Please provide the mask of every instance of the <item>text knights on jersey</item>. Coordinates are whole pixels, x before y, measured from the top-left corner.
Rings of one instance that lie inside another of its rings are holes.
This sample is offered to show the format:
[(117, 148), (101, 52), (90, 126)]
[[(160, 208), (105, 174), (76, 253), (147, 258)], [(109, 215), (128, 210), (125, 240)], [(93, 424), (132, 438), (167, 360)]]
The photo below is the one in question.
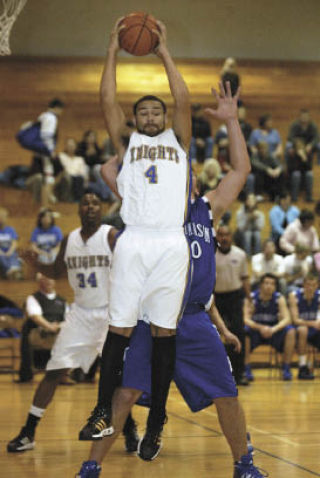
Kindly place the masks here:
[(71, 256), (67, 257), (67, 269), (86, 269), (94, 267), (110, 267), (110, 261), (109, 256), (105, 255), (91, 255), (87, 256)]
[(156, 146), (149, 146), (143, 143), (143, 145), (136, 147), (135, 146), (130, 148), (130, 163), (143, 159), (149, 159), (152, 161), (165, 159), (164, 160), (174, 161), (179, 164), (179, 157), (177, 149), (171, 146), (158, 145)]

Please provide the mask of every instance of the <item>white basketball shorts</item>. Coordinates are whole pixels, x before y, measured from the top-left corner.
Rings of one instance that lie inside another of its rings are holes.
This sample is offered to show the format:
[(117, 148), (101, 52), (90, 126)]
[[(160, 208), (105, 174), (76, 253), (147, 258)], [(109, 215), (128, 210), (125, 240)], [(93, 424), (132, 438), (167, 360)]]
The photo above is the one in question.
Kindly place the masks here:
[(174, 330), (182, 312), (185, 289), (187, 288), (190, 264), (189, 257), (189, 247), (182, 228), (175, 231), (142, 229), (131, 226), (126, 228), (117, 241), (114, 252), (110, 277), (110, 290), (109, 305), (110, 325), (118, 327), (132, 327), (136, 325), (138, 318), (146, 317), (151, 323), (157, 326)]
[(51, 357), (47, 364), (46, 370), (70, 369), (81, 367), (86, 374), (99, 353), (101, 353), (108, 329), (108, 308), (104, 307), (89, 309), (84, 309), (73, 303), (66, 315), (66, 319), (63, 323), (51, 352)]

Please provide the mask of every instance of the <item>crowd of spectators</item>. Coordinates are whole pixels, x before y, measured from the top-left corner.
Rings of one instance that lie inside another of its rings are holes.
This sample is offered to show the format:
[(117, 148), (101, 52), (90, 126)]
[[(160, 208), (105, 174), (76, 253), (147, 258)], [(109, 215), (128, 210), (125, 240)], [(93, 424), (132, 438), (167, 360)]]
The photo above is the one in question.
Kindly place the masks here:
[[(217, 275), (216, 303), (227, 325), (240, 339), (243, 345), (242, 354), (238, 355), (228, 348), (237, 383), (243, 386), (254, 379), (250, 365), (250, 352), (262, 343), (269, 343), (283, 354), (283, 379), (291, 380), (290, 363), (298, 336), (299, 379), (312, 379), (313, 375), (306, 362), (306, 345), (308, 341), (320, 349), (320, 323), (318, 319), (319, 302), (315, 305), (315, 295), (319, 294), (318, 279), (320, 272), (320, 245), (314, 219), (320, 215), (320, 202), (316, 204), (314, 211), (294, 205), (303, 189), (306, 203), (313, 203), (313, 162), (319, 150), (319, 133), (307, 110), (301, 110), (299, 117), (291, 123), (285, 142), (274, 125), (271, 113), (261, 116), (255, 129), (247, 120), (247, 110), (243, 102), (238, 103), (238, 117), (251, 159), (252, 169), (240, 198), (241, 202), (235, 214), (233, 232), (227, 223), (231, 215), (226, 215), (218, 230)], [(58, 99), (50, 101), (48, 110), (40, 115), (38, 120), (43, 127), (42, 139), (48, 150), (47, 155), (40, 151), (33, 154), (30, 168), (22, 173), (19, 184), (31, 191), (33, 200), (40, 208), (34, 229), (30, 233), (30, 245), (37, 254), (39, 263), (50, 264), (54, 261), (63, 237), (62, 231), (55, 223), (55, 215), (49, 205), (58, 202), (77, 202), (85, 190), (89, 189), (111, 204), (110, 214), (106, 221), (122, 226), (117, 212), (119, 202), (101, 178), (100, 167), (116, 153), (109, 137), (100, 145), (95, 130), (88, 129), (79, 141), (72, 137), (67, 138), (62, 152), (56, 150), (58, 121), (65, 105)], [(203, 106), (199, 103), (192, 105), (192, 138), (190, 150), (190, 160), (197, 165), (199, 194), (202, 195), (218, 186), (220, 180), (231, 168), (229, 157), (229, 143), (226, 125), (218, 125), (215, 133), (205, 116)], [(27, 298), (25, 312), (27, 320), (23, 329), (21, 345), (22, 357), (20, 381), (28, 381), (32, 375), (30, 356), (30, 343), (34, 340), (32, 330), (39, 329), (41, 336), (51, 341), (58, 332), (63, 317), (52, 319), (51, 312), (43, 313), (42, 307), (63, 300), (55, 293), (54, 286), (42, 279), (36, 292)], [(8, 210), (0, 207), (0, 275), (6, 279), (23, 279), (23, 266), (17, 251), (19, 238), (9, 219)], [(221, 72), (222, 82), (230, 81), (233, 93), (240, 84), (236, 61), (228, 57)], [(125, 145), (136, 125), (129, 119), (122, 139)], [(273, 201), (268, 214), (259, 205), (263, 199)], [(271, 319), (266, 322), (261, 307), (270, 307)], [(263, 243), (263, 230), (268, 224), (269, 236)], [(0, 175), (0, 183), (11, 177), (5, 172)], [(313, 310), (303, 309), (306, 301), (312, 303)]]

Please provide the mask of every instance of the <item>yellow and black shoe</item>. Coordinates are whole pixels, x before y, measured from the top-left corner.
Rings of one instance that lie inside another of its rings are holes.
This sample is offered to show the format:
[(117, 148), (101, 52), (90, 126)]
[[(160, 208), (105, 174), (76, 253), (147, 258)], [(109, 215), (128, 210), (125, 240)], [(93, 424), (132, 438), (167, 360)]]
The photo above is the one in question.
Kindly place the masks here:
[(79, 433), (79, 440), (84, 441), (88, 441), (101, 440), (103, 437), (111, 435), (114, 433), (114, 428), (111, 424), (110, 413), (104, 408), (96, 406), (88, 419), (87, 424), (83, 427)]

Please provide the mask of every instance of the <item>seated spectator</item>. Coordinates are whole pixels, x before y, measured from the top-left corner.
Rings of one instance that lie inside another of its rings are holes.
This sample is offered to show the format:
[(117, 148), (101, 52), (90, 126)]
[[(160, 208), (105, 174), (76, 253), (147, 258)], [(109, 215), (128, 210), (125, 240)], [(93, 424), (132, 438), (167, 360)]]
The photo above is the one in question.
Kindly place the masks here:
[[(228, 57), (224, 62), (221, 72), (220, 79), (225, 86), (228, 81), (230, 84), (232, 96), (234, 96), (236, 93), (240, 85), (240, 77), (238, 72), (237, 71), (237, 63), (234, 57)], [(241, 104), (242, 104), (240, 100), (239, 102)]]
[(89, 170), (87, 165), (82, 157), (76, 155), (76, 141), (72, 138), (67, 138), (65, 145), (65, 150), (58, 155), (60, 161), (64, 170), (67, 181), (67, 197), (70, 202), (74, 201), (78, 201), (83, 196), (85, 188), (87, 187), (89, 178)]
[(263, 243), (262, 252), (252, 256), (251, 264), (252, 268), (252, 275), (251, 279), (252, 285), (252, 289), (256, 287), (260, 281), (261, 277), (267, 273), (271, 273), (277, 278), (280, 285), (280, 290), (285, 294), (285, 289), (283, 281), (281, 282), (284, 275), (284, 268), (283, 257), (275, 253), (276, 248), (274, 243), (272, 239), (268, 239)]
[(257, 143), (255, 150), (251, 157), (252, 171), (249, 175), (247, 181), (246, 189), (248, 193), (256, 193), (257, 195), (268, 194), (273, 202), (277, 196), (285, 189), (285, 179), (282, 166), (280, 162), (268, 152), (268, 146), (266, 142), (261, 140), (261, 141)]
[(82, 157), (90, 170), (90, 175), (94, 166), (100, 164), (104, 162), (101, 157), (102, 155), (102, 149), (98, 146), (96, 132), (92, 130), (87, 130), (83, 135), (82, 141), (78, 143), (75, 154), (78, 156)]
[[(246, 121), (246, 109), (244, 105), (240, 105), (239, 107), (238, 105), (238, 118), (242, 132), (246, 142), (249, 151), (249, 140), (251, 135), (252, 129), (252, 128), (251, 124)], [(251, 155), (251, 150), (250, 153)]]
[(259, 128), (253, 130), (249, 140), (249, 144), (252, 154), (258, 154), (258, 144), (262, 142), (266, 143), (268, 148), (267, 151), (268, 156), (277, 160), (280, 161), (283, 153), (282, 144), (279, 132), (273, 128), (272, 117), (269, 113), (259, 118)]
[(317, 150), (318, 145), (319, 141), (319, 134), (318, 129), (315, 123), (311, 120), (309, 111), (306, 109), (301, 109), (300, 114), (298, 119), (293, 122), (290, 126), (288, 136), (288, 142), (287, 146), (289, 155), (291, 153), (290, 148), (292, 148), (293, 143), (295, 139), (300, 139), (303, 144), (305, 152), (308, 156), (312, 157)]
[(254, 194), (249, 194), (246, 199), (244, 204), (237, 210), (236, 219), (237, 229), (235, 235), (235, 241), (238, 246), (245, 250), (248, 255), (256, 254), (261, 251), (261, 230), (263, 229), (265, 220), (263, 212), (259, 211), (256, 198)]
[(7, 226), (8, 215), (8, 211), (4, 208), (0, 208), (0, 275), (5, 278), (10, 279), (19, 280), (23, 278), (22, 270), (21, 266), (21, 262), (18, 256), (17, 250), (18, 240), (18, 236), (14, 228), (8, 225)]
[(218, 129), (214, 139), (214, 156), (216, 157), (221, 168), (222, 174), (223, 175), (227, 174), (231, 169), (231, 166), (229, 152), (229, 140), (226, 125), (222, 124)]
[[(32, 163), (30, 168), (28, 177), (26, 180), (26, 186), (31, 192), (34, 203), (39, 204), (46, 208), (50, 203), (54, 203), (58, 200), (55, 195), (55, 188), (60, 186), (60, 184), (63, 179), (63, 168), (59, 160), (48, 156), (43, 156), (37, 155), (32, 157)], [(58, 199), (64, 200), (63, 196)], [(61, 185), (61, 189), (63, 190), (63, 185)]]
[(209, 122), (204, 116), (203, 112), (203, 108), (201, 104), (195, 104), (191, 106), (192, 118), (192, 135), (190, 147), (190, 159), (193, 161), (198, 161), (203, 162), (204, 159), (212, 158), (213, 138), (211, 132), (211, 127)]
[(277, 250), (279, 250), (279, 244), (280, 238), (288, 224), (292, 223), (296, 219), (298, 218), (300, 213), (299, 209), (295, 206), (291, 205), (290, 195), (285, 191), (279, 194), (278, 205), (273, 206), (269, 213), (270, 224), (271, 228), (271, 237), (276, 245)]
[(313, 380), (314, 376), (307, 364), (307, 343), (311, 344), (320, 350), (320, 326), (319, 311), (320, 293), (317, 276), (310, 273), (304, 279), (303, 287), (292, 292), (289, 296), (289, 305), (292, 318), (294, 324), (297, 328), (297, 344), (299, 359), (299, 368), (298, 379), (303, 380)]
[(295, 245), (298, 244), (302, 245), (308, 248), (313, 252), (317, 252), (319, 249), (319, 239), (318, 234), (314, 226), (314, 214), (311, 210), (303, 209), (300, 214), (299, 217), (289, 224), (286, 228), (283, 234), (280, 239), (280, 248), (287, 254), (292, 254), (295, 250)]
[(204, 164), (201, 172), (198, 177), (198, 184), (197, 182), (198, 187), (199, 195), (202, 196), (209, 191), (216, 188), (219, 182), (221, 175), (221, 169), (219, 164), (216, 159), (211, 158), (207, 160)]
[(282, 374), (283, 380), (292, 380), (292, 375), (290, 370), (290, 366), (294, 350), (296, 338), (296, 332), (292, 324), (285, 299), (280, 293), (276, 291), (277, 285), (277, 278), (271, 274), (266, 274), (260, 278), (259, 288), (251, 294), (251, 301), (247, 298), (245, 299), (244, 310), (244, 316), (246, 336), (246, 363), (245, 372), (246, 378), (250, 381), (254, 380), (250, 364), (250, 353), (261, 344), (269, 344), (279, 352), (283, 354), (283, 367)]
[(59, 250), (60, 244), (63, 238), (62, 230), (55, 224), (52, 209), (42, 209), (38, 215), (36, 228), (32, 232), (30, 241), (33, 249), (38, 255), (38, 262), (42, 264), (52, 264), (54, 261)]
[(297, 243), (295, 246), (295, 252), (284, 257), (284, 275), (287, 286), (287, 294), (301, 287), (305, 278), (311, 270), (313, 266), (313, 262), (312, 257), (310, 254), (310, 249), (304, 246)]
[(286, 159), (291, 186), (291, 192), (292, 200), (296, 201), (303, 180), (307, 201), (312, 201), (312, 190), (313, 180), (312, 167), (313, 157), (318, 148), (319, 138), (319, 133), (316, 124), (311, 120), (309, 111), (306, 109), (301, 109), (299, 118), (292, 123), (289, 129), (286, 148)]
[(18, 330), (22, 322), (23, 312), (21, 308), (15, 303), (11, 300), (0, 294), (0, 337), (8, 337), (19, 336)]
[(291, 198), (293, 202), (297, 201), (301, 189), (305, 192), (307, 202), (313, 202), (313, 181), (312, 160), (312, 156), (307, 154), (303, 141), (299, 138), (294, 138), (291, 145), (286, 154), (286, 161), (288, 177), (288, 186), (290, 190)]
[[(49, 358), (51, 349), (65, 315), (66, 305), (65, 299), (57, 294), (55, 290), (55, 281), (46, 277), (41, 274), (37, 274), (37, 279), (39, 283), (39, 287), (37, 291), (27, 297), (25, 308), (27, 319), (23, 327), (20, 347), (21, 353), (21, 360), (19, 372), (19, 382), (27, 382), (32, 380), (33, 376), (32, 366), (33, 362), (31, 341), (35, 344), (36, 342), (40, 343), (42, 348), (45, 348), (45, 363)], [(31, 335), (34, 329), (33, 336)]]

